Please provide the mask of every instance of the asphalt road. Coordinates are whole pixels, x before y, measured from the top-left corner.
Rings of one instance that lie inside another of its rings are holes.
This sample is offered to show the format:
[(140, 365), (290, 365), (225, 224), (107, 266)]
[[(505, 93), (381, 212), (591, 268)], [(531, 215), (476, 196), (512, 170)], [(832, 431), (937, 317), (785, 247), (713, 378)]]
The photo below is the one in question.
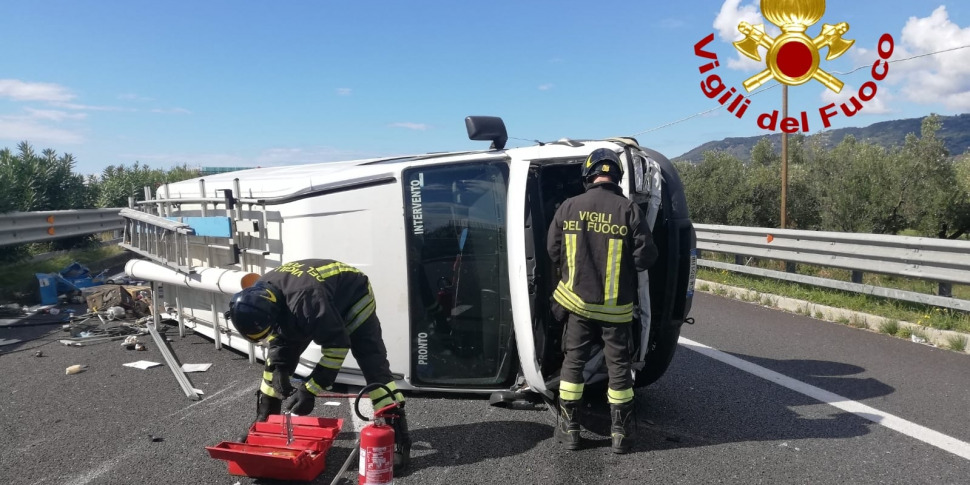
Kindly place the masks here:
[[(586, 447), (576, 453), (559, 450), (552, 438), (554, 420), (548, 410), (512, 410), (489, 407), (486, 395), (408, 394), (408, 415), (415, 443), (410, 474), (394, 479), (398, 484), (511, 483), (527, 484), (658, 483), (808, 483), (901, 483), (970, 484), (970, 458), (959, 455), (970, 448), (970, 362), (968, 356), (710, 295), (698, 294), (692, 312), (697, 324), (684, 328), (682, 345), (665, 377), (636, 395), (639, 441), (633, 453), (620, 457), (609, 452), (605, 406), (599, 399), (587, 409)], [(233, 350), (215, 351), (213, 342), (192, 334), (182, 338), (169, 329), (172, 349), (182, 363), (212, 363), (207, 372), (188, 374), (193, 385), (206, 393), (201, 401), (188, 400), (165, 365), (141, 371), (121, 365), (142, 359), (165, 363), (149, 337), (147, 352), (126, 351), (116, 342), (69, 348), (56, 341), (65, 335), (55, 326), (1, 328), (0, 339), (22, 338), (24, 342), (0, 348), (0, 484), (269, 484), (281, 482), (228, 475), (225, 462), (210, 458), (204, 448), (236, 437), (247, 428), (256, 413), (253, 394), (261, 369)], [(328, 456), (327, 470), (312, 483), (329, 484), (350, 451), (355, 437), (347, 399), (320, 399), (314, 415), (344, 418), (344, 430)], [(805, 395), (804, 390), (820, 389), (842, 398), (835, 406)], [(65, 368), (76, 363), (89, 366), (83, 373), (65, 376)], [(869, 406), (861, 416), (842, 408), (856, 405)], [(906, 434), (890, 427), (905, 422)]]

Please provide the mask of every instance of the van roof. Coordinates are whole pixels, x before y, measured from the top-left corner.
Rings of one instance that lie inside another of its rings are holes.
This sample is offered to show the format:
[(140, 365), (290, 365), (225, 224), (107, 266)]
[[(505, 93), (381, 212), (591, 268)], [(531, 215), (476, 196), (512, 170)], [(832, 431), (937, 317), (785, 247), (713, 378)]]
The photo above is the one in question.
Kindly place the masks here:
[(271, 198), (284, 197), (313, 190), (337, 183), (369, 180), (384, 177), (399, 177), (403, 169), (411, 167), (504, 157), (513, 160), (531, 160), (541, 158), (562, 158), (583, 156), (597, 148), (609, 147), (616, 148), (616, 144), (609, 141), (598, 140), (566, 143), (558, 142), (500, 150), (464, 151), (432, 153), (352, 160), (256, 168), (216, 174), (169, 184), (169, 197), (174, 199), (200, 197), (199, 180), (204, 180), (207, 196), (214, 196), (216, 190), (233, 189), (234, 179), (239, 179), (241, 193), (236, 197), (251, 198)]

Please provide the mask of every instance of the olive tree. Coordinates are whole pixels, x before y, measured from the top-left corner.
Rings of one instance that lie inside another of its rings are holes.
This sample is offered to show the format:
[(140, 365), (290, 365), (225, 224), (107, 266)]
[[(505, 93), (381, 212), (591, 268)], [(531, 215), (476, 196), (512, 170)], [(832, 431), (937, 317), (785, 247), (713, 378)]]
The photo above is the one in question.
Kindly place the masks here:
[(705, 153), (701, 162), (689, 169), (681, 168), (684, 185), (692, 220), (700, 223), (744, 225), (745, 219), (750, 210), (745, 197), (744, 165), (738, 158), (721, 151), (711, 151)]
[(932, 115), (923, 120), (919, 137), (914, 134), (907, 135), (905, 144), (900, 151), (901, 162), (910, 175), (911, 180), (900, 204), (899, 212), (906, 221), (908, 226), (916, 230), (922, 235), (943, 238), (957, 238), (968, 231), (970, 223), (970, 202), (968, 196), (967, 186), (961, 182), (961, 171), (965, 170), (966, 158), (955, 160), (950, 157), (941, 139), (936, 136), (942, 126), (938, 116)]

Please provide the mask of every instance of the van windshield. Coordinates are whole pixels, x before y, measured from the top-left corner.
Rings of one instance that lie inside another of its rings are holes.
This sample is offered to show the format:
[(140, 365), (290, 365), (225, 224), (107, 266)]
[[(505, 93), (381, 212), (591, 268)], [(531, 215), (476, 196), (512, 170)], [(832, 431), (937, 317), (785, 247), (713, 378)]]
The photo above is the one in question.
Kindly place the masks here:
[(412, 379), (418, 383), (449, 387), (491, 387), (509, 384), (514, 377), (514, 349), (506, 250), (506, 200), (508, 168), (506, 159), (409, 169), (404, 172), (405, 213), (408, 255)]

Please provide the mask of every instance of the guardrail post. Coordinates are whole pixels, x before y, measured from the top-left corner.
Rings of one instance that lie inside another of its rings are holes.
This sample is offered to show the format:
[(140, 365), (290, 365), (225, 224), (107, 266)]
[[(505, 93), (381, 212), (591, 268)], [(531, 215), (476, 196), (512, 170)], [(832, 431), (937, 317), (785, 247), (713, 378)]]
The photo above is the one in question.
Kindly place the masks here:
[(863, 272), (855, 270), (854, 269), (851, 273), (851, 282), (861, 284), (863, 281)]
[(742, 255), (736, 254), (734, 256), (734, 264), (739, 265), (744, 265), (744, 259)]
[(938, 296), (947, 297), (952, 297), (952, 284), (944, 282), (938, 282)]
[(796, 273), (796, 263), (787, 261), (785, 263), (785, 271), (788, 273)]

